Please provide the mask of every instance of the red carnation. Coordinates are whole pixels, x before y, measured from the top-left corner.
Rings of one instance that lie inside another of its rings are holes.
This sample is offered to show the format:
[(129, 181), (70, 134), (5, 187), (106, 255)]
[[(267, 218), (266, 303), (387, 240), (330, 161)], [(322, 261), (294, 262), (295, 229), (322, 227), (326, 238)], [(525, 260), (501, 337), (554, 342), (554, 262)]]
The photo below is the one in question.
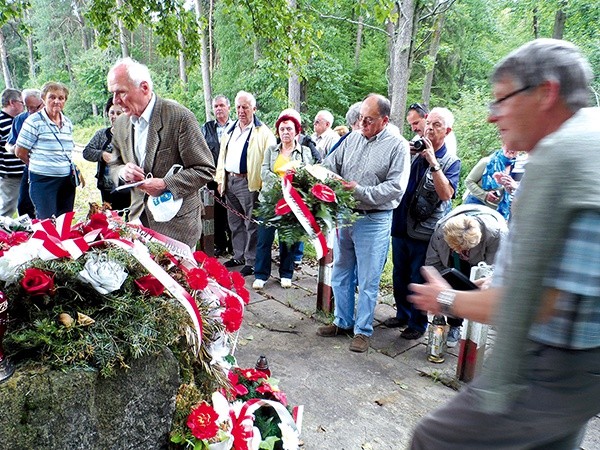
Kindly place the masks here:
[(196, 290), (201, 290), (205, 289), (208, 285), (208, 276), (205, 270), (201, 268), (191, 268), (187, 274), (187, 282), (191, 289)]
[(244, 287), (240, 287), (242, 288), (236, 288), (236, 292), (242, 299), (246, 305), (249, 304), (250, 298), (250, 294), (248, 290)]
[(187, 424), (195, 438), (202, 440), (210, 439), (216, 436), (219, 428), (216, 423), (218, 415), (211, 405), (203, 402), (193, 409), (188, 417)]
[(193, 256), (197, 263), (201, 265), (204, 263), (204, 262), (208, 257), (206, 253), (202, 251), (195, 251), (194, 253), (193, 251)]
[(54, 294), (54, 287), (53, 274), (37, 268), (29, 268), (24, 271), (24, 276), (20, 283), (24, 290), (31, 296), (39, 296), (49, 294)]
[(337, 201), (335, 193), (331, 188), (321, 183), (317, 183), (312, 187), (311, 192), (316, 198), (322, 201), (330, 203)]
[(149, 274), (135, 280), (135, 283), (140, 290), (143, 294), (147, 294), (151, 296), (157, 296), (161, 295), (164, 291), (164, 287), (160, 281), (156, 279), (153, 275)]
[(9, 236), (8, 241), (8, 243), (12, 246), (18, 245), (25, 242), (29, 240), (29, 238), (30, 234), (26, 232), (22, 231), (16, 231), (18, 232), (14, 232)]
[(236, 291), (241, 288), (244, 288), (245, 284), (245, 279), (241, 273), (239, 272), (233, 272), (230, 274), (233, 285), (236, 290)]
[(243, 309), (241, 303), (235, 296), (227, 295), (224, 301), (225, 311), (222, 312), (221, 315), (222, 320), (227, 332), (232, 333), (238, 330), (241, 326), (242, 321), (243, 317)]
[(284, 199), (283, 198), (278, 201), (278, 202), (275, 207), (275, 214), (281, 216), (287, 214), (291, 212), (291, 209)]

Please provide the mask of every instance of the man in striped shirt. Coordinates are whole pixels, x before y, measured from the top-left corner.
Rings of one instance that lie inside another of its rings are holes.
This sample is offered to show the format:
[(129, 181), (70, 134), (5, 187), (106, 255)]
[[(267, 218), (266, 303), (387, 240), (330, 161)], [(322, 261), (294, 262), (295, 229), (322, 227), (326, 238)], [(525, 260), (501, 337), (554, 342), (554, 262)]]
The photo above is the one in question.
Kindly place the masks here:
[(23, 162), (14, 155), (4, 151), (4, 147), (15, 116), (24, 111), (24, 103), (21, 98), (21, 92), (15, 89), (5, 89), (1, 94), (2, 108), (0, 112), (0, 216), (11, 216), (15, 213), (19, 192), (19, 188), (24, 166)]

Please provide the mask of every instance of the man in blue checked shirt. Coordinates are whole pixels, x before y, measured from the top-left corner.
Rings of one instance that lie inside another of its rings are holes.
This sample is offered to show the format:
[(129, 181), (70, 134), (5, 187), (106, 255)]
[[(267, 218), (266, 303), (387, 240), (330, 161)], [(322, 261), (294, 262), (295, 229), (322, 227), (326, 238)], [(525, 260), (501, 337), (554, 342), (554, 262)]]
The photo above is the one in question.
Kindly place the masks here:
[(600, 165), (600, 108), (588, 108), (592, 70), (577, 47), (565, 41), (539, 38), (514, 51), (497, 65), (492, 76), (494, 101), (489, 105), (489, 122), (495, 123), (507, 147), (529, 153), (528, 170), (516, 192), (508, 234), (499, 251), (491, 288), (483, 291), (459, 292), (452, 290), (431, 267), (423, 270), (427, 284), (409, 286), (413, 293), (410, 298), (420, 309), (450, 314), (496, 325), (497, 333), (494, 349), (481, 375), (445, 406), (433, 412), (421, 421), (415, 430), (411, 449), (567, 449), (580, 448), (588, 420), (600, 412), (600, 185), (597, 181)]

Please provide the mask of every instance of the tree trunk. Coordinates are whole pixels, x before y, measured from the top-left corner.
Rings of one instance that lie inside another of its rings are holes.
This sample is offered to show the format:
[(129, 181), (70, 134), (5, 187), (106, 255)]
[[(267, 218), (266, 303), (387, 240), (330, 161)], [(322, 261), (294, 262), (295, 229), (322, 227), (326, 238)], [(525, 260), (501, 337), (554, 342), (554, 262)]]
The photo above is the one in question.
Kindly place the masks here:
[[(127, 41), (126, 30), (124, 26), (123, 22), (119, 16), (117, 19), (117, 24), (119, 35), (119, 39), (121, 50), (121, 54), (122, 58), (129, 57), (129, 49)], [(123, 4), (123, 0), (116, 0), (117, 9), (121, 9)]]
[(413, 19), (415, 12), (416, 4), (416, 0), (406, 0), (396, 5), (398, 16), (397, 21), (393, 24), (388, 25), (388, 29), (394, 33), (391, 35), (390, 60), (388, 78), (388, 93), (391, 103), (391, 110), (390, 121), (401, 129), (403, 118), (407, 95), (408, 83), (410, 77), (409, 64), (413, 23)]
[(290, 65), (288, 84), (288, 106), (294, 109), (299, 112), (301, 107), (301, 89), (300, 80), (298, 76), (295, 72), (293, 67)]
[[(301, 102), (300, 81), (295, 68), (291, 63), (288, 63), (288, 106), (296, 110), (296, 111), (300, 111)], [(295, 10), (297, 5), (295, 0), (288, 0), (288, 5), (291, 11)]]
[(202, 24), (202, 20), (203, 14), (201, 0), (195, 0), (195, 10), (201, 41), (201, 67), (203, 83), (203, 89), (205, 108), (205, 113), (206, 121), (213, 119), (212, 104), (212, 92), (209, 55), (208, 42), (205, 29)]
[(71, 6), (72, 4), (72, 10), (75, 17), (80, 26), (81, 30), (82, 38), (82, 46), (84, 50), (88, 50), (90, 47), (89, 39), (85, 27), (85, 21), (80, 11), (78, 1), (72, 1)]
[(8, 57), (6, 48), (5, 44), (5, 40), (4, 33), (0, 27), (0, 62), (2, 67), (2, 71), (4, 79), (5, 88), (13, 88), (12, 78), (10, 72), (8, 61)]
[(358, 19), (356, 38), (355, 44), (354, 61), (355, 68), (359, 66), (360, 61), (360, 57), (362, 42), (363, 28), (364, 30), (363, 19), (361, 15)]
[(75, 78), (72, 70), (69, 51), (68, 50), (65, 39), (61, 38), (62, 47), (65, 59), (64, 61), (65, 67), (66, 70), (69, 75), (69, 78), (72, 85), (76, 84), (75, 83)]
[(564, 31), (565, 24), (567, 17), (565, 10), (568, 1), (564, 0), (559, 3), (559, 8), (556, 12), (552, 38), (557, 39), (562, 39)]
[(186, 69), (186, 61), (185, 56), (183, 50), (184, 45), (185, 47), (185, 42), (181, 30), (178, 30), (177, 34), (179, 42), (182, 48), (178, 52), (179, 72), (179, 76), (182, 83), (185, 89), (187, 89), (188, 79)]
[(426, 74), (422, 94), (422, 100), (427, 106), (430, 102), (431, 91), (437, 56), (440, 46), (441, 35), (445, 18), (445, 13), (440, 13), (436, 18), (433, 34), (428, 54), (430, 59), (429, 62), (431, 66)]
[(27, 38), (28, 57), (29, 69), (29, 78), (31, 81), (35, 79), (36, 75), (35, 67), (34, 48), (33, 43), (33, 39), (31, 35), (30, 34)]
[(538, 39), (539, 37), (539, 22), (538, 11), (537, 7), (534, 7), (533, 12), (533, 27), (534, 39)]
[(208, 21), (208, 40), (209, 62), (209, 70), (210, 78), (211, 80), (214, 72), (215, 58), (213, 29), (214, 21), (213, 17), (214, 11), (214, 0), (209, 0)]

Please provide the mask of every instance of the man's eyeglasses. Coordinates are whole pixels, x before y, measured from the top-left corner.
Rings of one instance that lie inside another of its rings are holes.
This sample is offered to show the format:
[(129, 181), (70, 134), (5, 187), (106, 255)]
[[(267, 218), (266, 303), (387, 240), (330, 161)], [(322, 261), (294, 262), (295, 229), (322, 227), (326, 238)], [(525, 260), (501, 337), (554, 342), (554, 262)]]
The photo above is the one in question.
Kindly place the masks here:
[(498, 115), (501, 103), (507, 100), (512, 97), (524, 92), (530, 89), (536, 87), (534, 86), (528, 85), (524, 87), (516, 90), (495, 101), (488, 104), (489, 115), (493, 116)]
[(361, 115), (359, 115), (358, 121), (363, 123), (369, 126), (370, 125), (371, 125), (377, 120), (382, 118), (380, 117), (374, 117), (376, 118), (370, 117), (364, 117)]
[(428, 111), (426, 107), (418, 103), (414, 103), (409, 106), (409, 110), (414, 110), (418, 112), (420, 111), (425, 115), (429, 114), (428, 113)]

